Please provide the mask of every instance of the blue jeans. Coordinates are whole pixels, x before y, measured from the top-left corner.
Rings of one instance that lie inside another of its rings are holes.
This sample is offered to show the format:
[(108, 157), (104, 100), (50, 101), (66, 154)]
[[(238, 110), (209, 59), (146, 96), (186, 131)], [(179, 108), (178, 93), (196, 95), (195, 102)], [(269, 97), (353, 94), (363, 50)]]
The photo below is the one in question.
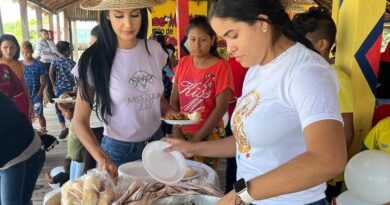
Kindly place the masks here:
[(163, 137), (163, 134), (161, 130), (161, 128), (159, 128), (150, 138), (143, 142), (125, 142), (116, 140), (111, 138), (105, 135), (102, 139), (102, 143), (101, 145), (104, 151), (106, 152), (116, 165), (118, 167), (123, 164), (129, 162), (139, 160), (142, 158), (142, 152), (148, 142), (159, 140)]
[(329, 205), (329, 204), (326, 199), (326, 198), (323, 199), (309, 204), (306, 205)]
[(19, 163), (9, 168), (4, 170), (0, 170), (0, 205), (25, 205), (29, 204), (32, 196), (37, 179), (41, 171), (44, 164), (45, 158), (45, 151), (40, 149), (35, 154), (25, 161)]

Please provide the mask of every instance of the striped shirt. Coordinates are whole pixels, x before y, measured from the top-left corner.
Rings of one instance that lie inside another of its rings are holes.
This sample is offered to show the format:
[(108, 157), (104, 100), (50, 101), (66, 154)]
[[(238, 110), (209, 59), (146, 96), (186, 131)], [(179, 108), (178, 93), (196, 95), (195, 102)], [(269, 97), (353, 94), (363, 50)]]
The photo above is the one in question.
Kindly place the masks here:
[(55, 58), (54, 54), (51, 49), (47, 41), (48, 40), (38, 40), (34, 54), (37, 59), (38, 57), (40, 61), (44, 63), (51, 63), (54, 58)]

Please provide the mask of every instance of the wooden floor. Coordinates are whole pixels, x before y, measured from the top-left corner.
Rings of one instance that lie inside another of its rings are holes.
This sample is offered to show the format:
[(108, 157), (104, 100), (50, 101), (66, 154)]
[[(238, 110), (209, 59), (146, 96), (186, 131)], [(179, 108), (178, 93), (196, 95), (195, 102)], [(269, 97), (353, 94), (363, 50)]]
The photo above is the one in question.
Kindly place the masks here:
[[(36, 184), (32, 199), (34, 205), (42, 205), (44, 196), (46, 193), (52, 190), (48, 184), (45, 180), (45, 173), (51, 170), (53, 167), (62, 166), (66, 155), (67, 146), (66, 141), (61, 141), (55, 148), (48, 152), (46, 152), (46, 160), (44, 166)], [(57, 117), (55, 113), (55, 109), (53, 104), (47, 104), (46, 108), (45, 108), (44, 112), (47, 122), (47, 129), (50, 134), (57, 138), (61, 130), (60, 126), (58, 122)], [(221, 188), (224, 188), (225, 184), (225, 169), (226, 163), (223, 159), (217, 171), (220, 179)], [(34, 128), (39, 129), (39, 126), (37, 122), (33, 123)]]

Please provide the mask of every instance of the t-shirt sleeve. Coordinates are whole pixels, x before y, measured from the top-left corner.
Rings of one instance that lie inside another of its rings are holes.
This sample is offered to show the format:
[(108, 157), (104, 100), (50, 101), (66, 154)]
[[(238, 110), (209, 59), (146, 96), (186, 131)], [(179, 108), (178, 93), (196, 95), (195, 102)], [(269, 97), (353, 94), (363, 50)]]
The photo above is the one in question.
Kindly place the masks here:
[(224, 91), (224, 90), (229, 88), (230, 89), (234, 92), (234, 83), (233, 78), (232, 71), (229, 64), (228, 63), (224, 61), (220, 66), (217, 78), (216, 87), (216, 91), (215, 95), (217, 96)]
[[(79, 77), (79, 68), (78, 63), (76, 63), (72, 70), (71, 71), (71, 72), (76, 79), (80, 80)], [(88, 67), (88, 84), (92, 87), (94, 87), (92, 75), (90, 72), (90, 67)]]
[(338, 96), (340, 107), (340, 112), (343, 113), (353, 113), (353, 93), (351, 81), (346, 74), (344, 74), (338, 76), (339, 84), (339, 91)]
[(379, 128), (379, 124), (378, 124), (373, 128), (371, 130), (366, 137), (363, 142), (363, 145), (365, 149), (377, 149), (377, 137)]
[(291, 81), (288, 87), (289, 99), (292, 106), (296, 108), (301, 122), (302, 130), (307, 126), (317, 121), (331, 119), (343, 122), (339, 109), (339, 106), (337, 96), (337, 78), (331, 67), (315, 65), (312, 63), (307, 63), (296, 70), (292, 75)]

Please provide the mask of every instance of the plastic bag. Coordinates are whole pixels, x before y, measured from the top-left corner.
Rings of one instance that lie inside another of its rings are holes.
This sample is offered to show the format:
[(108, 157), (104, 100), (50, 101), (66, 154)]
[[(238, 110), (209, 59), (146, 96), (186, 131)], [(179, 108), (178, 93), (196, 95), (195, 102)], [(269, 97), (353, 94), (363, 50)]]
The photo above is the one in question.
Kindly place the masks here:
[(75, 180), (71, 180), (64, 184), (61, 189), (61, 204), (64, 205), (109, 205), (117, 198), (115, 190), (115, 183), (107, 172), (101, 172), (97, 170), (92, 170), (80, 178)]

